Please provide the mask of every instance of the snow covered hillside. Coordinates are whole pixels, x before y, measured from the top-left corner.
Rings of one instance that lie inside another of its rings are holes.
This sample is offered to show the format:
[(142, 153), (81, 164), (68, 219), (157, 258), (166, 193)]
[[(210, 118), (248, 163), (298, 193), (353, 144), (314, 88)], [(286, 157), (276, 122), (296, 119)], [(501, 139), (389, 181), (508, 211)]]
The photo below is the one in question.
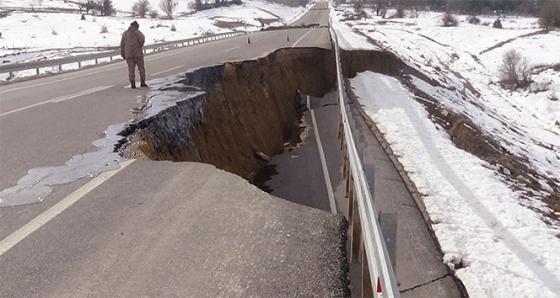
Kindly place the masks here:
[[(467, 16), (459, 16), (459, 27), (442, 27), (440, 13), (424, 12), (418, 18), (384, 19), (375, 16), (374, 12), (365, 10), (367, 17), (355, 17), (352, 7), (339, 7), (331, 12), (342, 46), (348, 50), (361, 49), (391, 52), (408, 67), (408, 73), (397, 77), (367, 71), (359, 74), (351, 82), (352, 88), (369, 116), (374, 120), (419, 191), (444, 254), (444, 262), (453, 269), (466, 287), (471, 297), (560, 297), (560, 150), (560, 31), (542, 32), (535, 18), (508, 17), (501, 20), (505, 29), (496, 29), (491, 26), (470, 24), (465, 21)], [(526, 57), (535, 68), (532, 75), (533, 83), (527, 89), (506, 90), (499, 84), (498, 71), (503, 54), (513, 48)], [(482, 23), (492, 24), (496, 17), (482, 17)]]
[[(141, 31), (145, 34), (147, 44), (190, 38), (207, 34), (231, 32), (237, 30), (250, 31), (259, 30), (264, 22), (268, 25), (282, 25), (294, 19), (304, 11), (305, 7), (294, 8), (263, 1), (247, 0), (242, 4), (191, 13), (189, 7), (190, 1), (179, 1), (172, 20), (156, 18), (131, 18), (131, 9), (136, 0), (123, 0), (113, 1), (117, 16), (107, 17), (86, 15), (86, 20), (81, 20), (81, 13), (56, 13), (20, 11), (32, 8), (38, 11), (53, 9), (78, 9), (77, 5), (61, 0), (0, 0), (0, 11), (11, 11), (6, 17), (0, 18), (0, 62), (6, 64), (67, 57), (73, 55), (94, 53), (118, 46), (122, 34), (135, 19), (139, 22)], [(159, 8), (159, 0), (150, 0), (152, 9), (158, 10), (161, 16), (163, 14)], [(5, 80), (7, 75), (0, 78)]]

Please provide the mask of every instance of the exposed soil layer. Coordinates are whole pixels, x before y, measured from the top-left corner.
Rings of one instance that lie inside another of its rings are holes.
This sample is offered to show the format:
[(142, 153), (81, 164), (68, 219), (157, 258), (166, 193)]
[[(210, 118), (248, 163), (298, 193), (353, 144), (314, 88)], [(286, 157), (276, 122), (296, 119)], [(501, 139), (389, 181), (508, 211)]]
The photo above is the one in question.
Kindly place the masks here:
[(139, 151), (148, 158), (156, 160), (187, 161), (194, 161), (212, 164), (219, 168), (236, 174), (251, 181), (256, 173), (269, 157), (284, 151), (287, 143), (297, 143), (300, 131), (300, 102), (298, 94), (302, 92), (319, 98), (335, 87), (335, 69), (333, 53), (328, 50), (316, 48), (281, 49), (256, 60), (232, 63), (199, 69), (187, 74), (182, 86), (195, 86), (206, 93), (167, 109), (155, 116), (138, 124), (127, 135), (133, 132), (136, 145), (132, 150)]

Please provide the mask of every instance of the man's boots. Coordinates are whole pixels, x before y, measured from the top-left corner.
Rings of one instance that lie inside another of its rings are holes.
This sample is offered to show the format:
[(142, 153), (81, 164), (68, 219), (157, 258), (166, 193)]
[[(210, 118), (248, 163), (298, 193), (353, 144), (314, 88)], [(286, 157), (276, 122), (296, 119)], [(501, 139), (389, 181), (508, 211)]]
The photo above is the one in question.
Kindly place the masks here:
[(131, 88), (131, 89), (135, 89), (136, 88), (135, 81), (134, 80), (130, 80)]
[(140, 87), (148, 87), (144, 80), (142, 80), (141, 83)]

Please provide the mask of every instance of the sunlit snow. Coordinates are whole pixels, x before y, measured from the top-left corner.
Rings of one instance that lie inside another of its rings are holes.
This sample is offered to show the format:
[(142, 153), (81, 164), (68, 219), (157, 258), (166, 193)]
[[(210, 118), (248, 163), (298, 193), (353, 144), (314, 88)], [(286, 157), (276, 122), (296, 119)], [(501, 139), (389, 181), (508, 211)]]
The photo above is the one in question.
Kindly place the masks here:
[[(560, 91), (560, 73), (551, 69), (533, 76), (534, 84), (527, 90), (508, 91), (498, 85), (497, 70), (504, 52), (510, 49), (517, 49), (530, 60), (533, 65), (558, 65), (560, 61), (560, 31), (542, 32), (534, 18), (507, 18), (501, 21), (505, 29), (495, 29), (490, 26), (472, 25), (462, 21), (458, 27), (445, 28), (440, 25), (441, 13), (425, 12), (418, 18), (382, 20), (369, 11), (370, 17), (355, 21), (343, 21), (345, 14), (353, 14), (352, 7), (340, 7), (332, 14), (335, 30), (342, 36), (341, 45), (347, 49), (387, 50), (394, 53), (407, 64), (438, 82), (437, 87), (414, 76), (409, 77), (416, 87), (437, 100), (443, 108), (465, 115), (485, 133), (491, 136), (510, 152), (527, 159), (528, 165), (539, 174), (557, 181), (553, 187), (541, 182), (543, 192), (516, 188), (515, 184), (505, 178), (508, 172), (456, 147), (445, 130), (432, 122), (425, 108), (398, 79), (382, 74), (370, 72), (361, 73), (351, 80), (352, 88), (369, 116), (373, 119), (385, 136), (395, 154), (422, 195), (435, 232), (444, 254), (444, 262), (454, 269), (471, 297), (560, 297), (560, 223), (545, 214), (555, 213), (541, 200), (548, 194), (559, 189), (560, 163), (560, 102), (548, 99)], [(464, 90), (467, 83), (471, 84), (479, 94)], [(541, 86), (547, 86), (540, 92), (529, 91)], [(485, 22), (496, 19), (490, 16), (480, 18)], [(375, 40), (375, 44), (369, 43), (365, 36)]]

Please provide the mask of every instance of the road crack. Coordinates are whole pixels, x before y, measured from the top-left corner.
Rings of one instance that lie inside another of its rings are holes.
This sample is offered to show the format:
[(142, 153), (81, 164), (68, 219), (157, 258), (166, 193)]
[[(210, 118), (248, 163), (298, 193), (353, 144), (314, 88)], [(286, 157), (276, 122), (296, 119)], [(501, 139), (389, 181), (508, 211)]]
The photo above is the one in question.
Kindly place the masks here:
[(440, 277), (438, 277), (434, 279), (429, 281), (412, 287), (407, 289), (401, 290), (400, 293), (403, 293), (416, 289), (435, 282), (445, 278), (451, 275), (448, 273)]

